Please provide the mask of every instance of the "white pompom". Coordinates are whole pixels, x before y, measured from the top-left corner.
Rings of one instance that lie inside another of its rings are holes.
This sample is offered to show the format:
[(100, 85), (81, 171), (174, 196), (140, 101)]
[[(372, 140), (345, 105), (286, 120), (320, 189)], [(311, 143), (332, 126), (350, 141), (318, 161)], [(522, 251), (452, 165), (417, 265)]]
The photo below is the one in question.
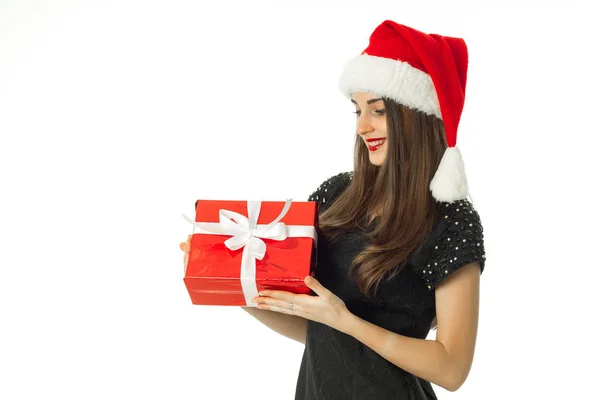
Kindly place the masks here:
[(441, 160), (437, 170), (430, 184), (430, 189), (434, 198), (441, 202), (452, 202), (456, 200), (466, 199), (469, 193), (463, 160), (460, 152), (457, 147), (448, 147), (445, 152)]

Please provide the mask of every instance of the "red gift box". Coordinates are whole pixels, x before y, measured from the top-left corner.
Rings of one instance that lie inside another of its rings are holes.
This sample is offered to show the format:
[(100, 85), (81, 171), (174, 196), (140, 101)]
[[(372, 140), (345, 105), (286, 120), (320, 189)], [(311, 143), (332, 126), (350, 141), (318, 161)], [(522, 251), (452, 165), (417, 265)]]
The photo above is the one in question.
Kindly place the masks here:
[(310, 290), (303, 281), (307, 275), (313, 276), (316, 259), (316, 234), (318, 215), (316, 202), (268, 201), (200, 200), (196, 202), (196, 222), (191, 240), (188, 263), (185, 273), (184, 282), (194, 305), (256, 306), (251, 300), (261, 289), (282, 290), (299, 294), (311, 294)]

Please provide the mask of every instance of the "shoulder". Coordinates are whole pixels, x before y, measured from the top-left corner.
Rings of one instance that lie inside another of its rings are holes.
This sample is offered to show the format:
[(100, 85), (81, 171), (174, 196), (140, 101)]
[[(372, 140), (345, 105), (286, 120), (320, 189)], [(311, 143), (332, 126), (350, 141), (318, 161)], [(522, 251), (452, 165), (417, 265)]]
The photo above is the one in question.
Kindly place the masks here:
[(353, 172), (342, 172), (330, 177), (321, 183), (313, 192), (309, 197), (307, 201), (316, 201), (319, 205), (320, 210), (322, 211), (330, 204), (348, 187), (352, 180), (353, 176)]
[(439, 209), (440, 211), (438, 221), (443, 231), (455, 233), (460, 233), (463, 235), (472, 236), (476, 234), (483, 234), (483, 227), (480, 215), (472, 203), (466, 199), (450, 202), (441, 203)]
[(480, 215), (471, 202), (465, 199), (447, 203), (442, 203), (439, 208), (440, 212), (437, 225), (432, 233), (431, 247), (423, 264), (419, 266), (419, 272), (430, 290), (434, 289), (449, 276), (461, 268), (471, 263), (479, 262), (482, 273), (484, 268), (486, 259), (484, 244), (483, 226)]

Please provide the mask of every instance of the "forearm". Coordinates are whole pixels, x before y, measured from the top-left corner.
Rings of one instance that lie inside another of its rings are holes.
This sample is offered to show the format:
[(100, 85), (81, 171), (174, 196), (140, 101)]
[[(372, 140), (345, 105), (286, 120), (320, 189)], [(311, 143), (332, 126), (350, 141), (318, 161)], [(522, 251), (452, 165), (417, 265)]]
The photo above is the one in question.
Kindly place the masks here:
[(402, 369), (416, 376), (433, 383), (450, 391), (456, 391), (461, 384), (462, 370), (453, 361), (443, 344), (436, 340), (426, 340), (403, 336), (387, 330), (362, 319), (350, 313), (346, 327), (345, 332), (361, 342), (390, 362)]
[(276, 332), (300, 343), (305, 344), (306, 339), (307, 321), (306, 319), (298, 316), (283, 314), (268, 310), (264, 310), (253, 307), (241, 307), (241, 308), (265, 325)]

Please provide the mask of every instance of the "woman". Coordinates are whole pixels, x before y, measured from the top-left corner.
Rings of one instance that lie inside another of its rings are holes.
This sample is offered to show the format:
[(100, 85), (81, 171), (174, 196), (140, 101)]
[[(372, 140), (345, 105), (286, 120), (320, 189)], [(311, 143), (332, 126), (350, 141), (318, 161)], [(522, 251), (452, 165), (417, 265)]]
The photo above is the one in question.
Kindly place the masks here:
[[(296, 399), (356, 400), (373, 399), (437, 399), (430, 382), (454, 392), (466, 381), (473, 360), (478, 324), (480, 275), (484, 267), (483, 231), (478, 213), (467, 199), (468, 192), (461, 155), (455, 146), (456, 131), (464, 102), (468, 51), (462, 39), (426, 34), (391, 21), (385, 21), (372, 33), (368, 48), (345, 66), (340, 82), (341, 89), (355, 107), (357, 121), (354, 171), (336, 175), (323, 183), (308, 199), (319, 203), (319, 244), (315, 277), (304, 280), (316, 296), (268, 290), (254, 300), (258, 306), (243, 308), (275, 331), (305, 344), (296, 390)], [(429, 330), (437, 328), (436, 340), (426, 340)], [(189, 249), (189, 241), (180, 248)]]

